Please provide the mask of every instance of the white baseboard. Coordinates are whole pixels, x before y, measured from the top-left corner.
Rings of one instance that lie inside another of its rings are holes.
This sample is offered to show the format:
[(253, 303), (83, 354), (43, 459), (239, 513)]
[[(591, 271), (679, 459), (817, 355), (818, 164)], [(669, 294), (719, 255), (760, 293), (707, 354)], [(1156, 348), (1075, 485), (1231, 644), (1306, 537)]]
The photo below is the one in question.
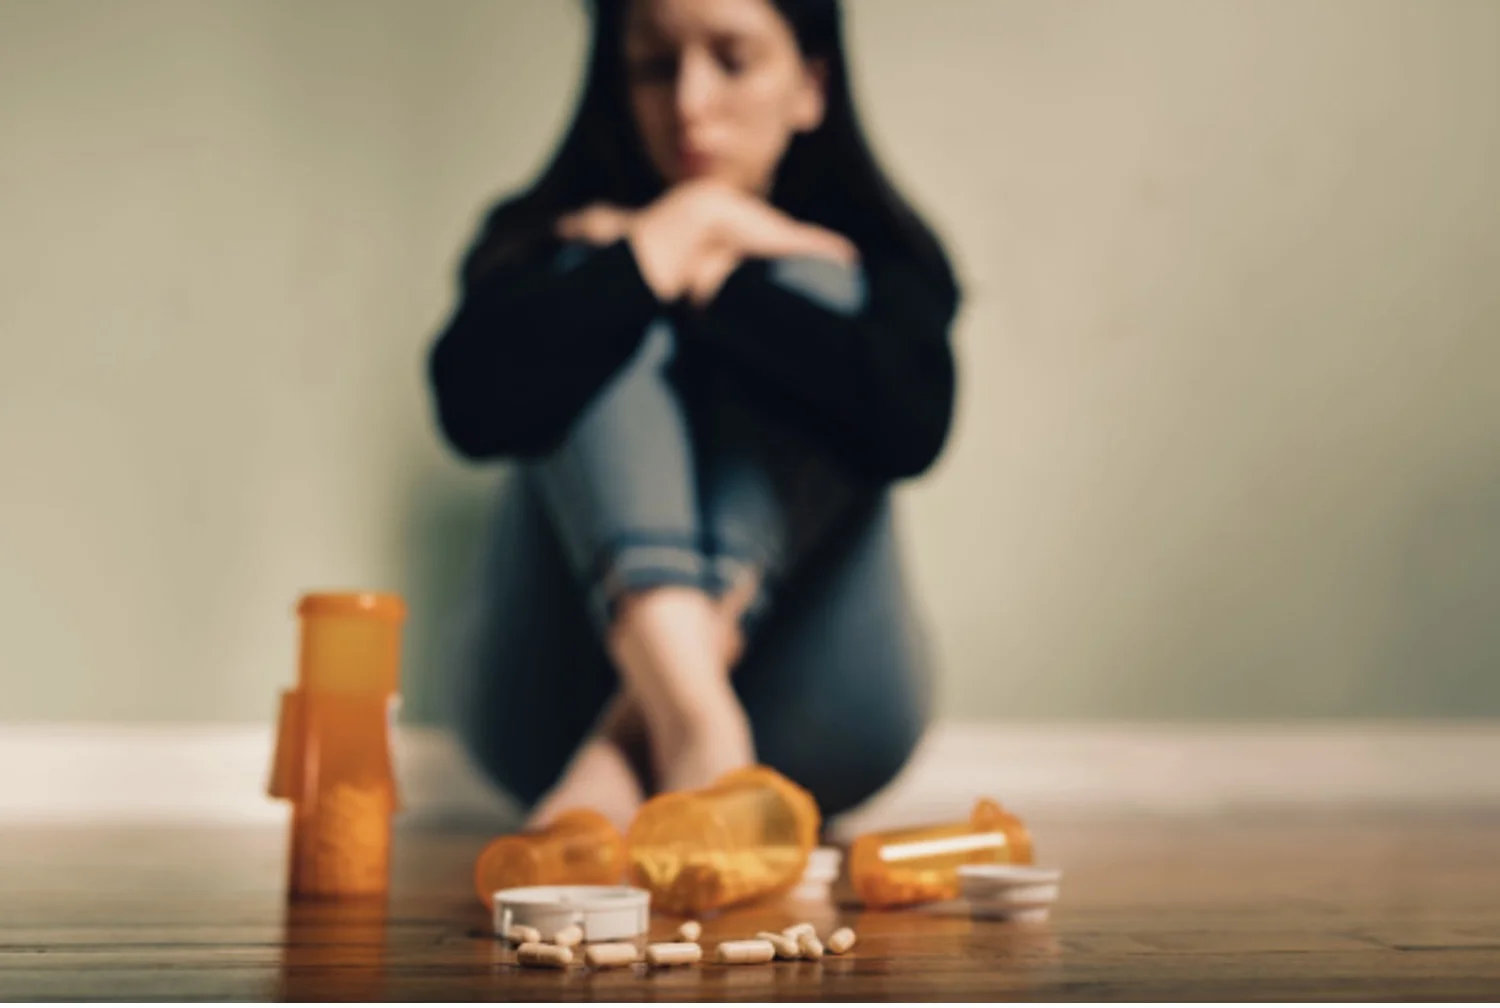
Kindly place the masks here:
[[(1283, 724), (1279, 725), (942, 723), (935, 727), (904, 773), (886, 792), (844, 821), (845, 830), (891, 821), (917, 821), (963, 812), (977, 795), (991, 795), (1022, 814), (1189, 813), (1259, 805), (1500, 805), (1500, 721)], [(285, 821), (285, 808), (265, 795), (272, 743), (271, 726), (217, 725), (187, 726), (27, 725), (0, 728), (0, 822), (58, 821), (275, 823)], [(483, 821), (504, 819), (511, 811), (470, 766), (451, 737), (440, 729), (404, 727), (398, 732), (397, 759), (407, 816)]]

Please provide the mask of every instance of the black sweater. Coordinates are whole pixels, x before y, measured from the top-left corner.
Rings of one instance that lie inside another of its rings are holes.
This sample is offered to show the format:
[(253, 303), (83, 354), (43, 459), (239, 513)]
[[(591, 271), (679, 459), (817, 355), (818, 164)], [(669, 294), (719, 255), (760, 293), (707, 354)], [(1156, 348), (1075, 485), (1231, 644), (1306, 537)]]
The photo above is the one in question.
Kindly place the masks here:
[(955, 392), (955, 364), (948, 333), (958, 304), (954, 286), (927, 280), (897, 259), (862, 252), (868, 296), (864, 308), (853, 316), (840, 315), (771, 280), (766, 261), (747, 260), (730, 275), (716, 298), (703, 309), (660, 304), (642, 276), (628, 241), (598, 251), (572, 270), (557, 272), (548, 258), (494, 271), (464, 286), (454, 312), (431, 348), (429, 374), (441, 429), (456, 451), (472, 460), (539, 457), (556, 446), (591, 399), (638, 348), (652, 319), (667, 316), (675, 323), (680, 357), (712, 360), (719, 372), (737, 375), (746, 393), (814, 438), (855, 477), (879, 485), (925, 472), (941, 453), (951, 425)]

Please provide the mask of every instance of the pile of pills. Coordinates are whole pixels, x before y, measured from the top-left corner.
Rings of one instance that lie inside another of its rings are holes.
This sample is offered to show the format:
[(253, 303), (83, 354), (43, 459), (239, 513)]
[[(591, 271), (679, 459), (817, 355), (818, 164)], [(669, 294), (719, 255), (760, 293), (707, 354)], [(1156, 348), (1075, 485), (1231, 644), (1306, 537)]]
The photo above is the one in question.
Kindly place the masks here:
[(899, 907), (939, 902), (954, 899), (960, 894), (956, 879), (937, 871), (903, 871), (868, 875), (857, 879), (855, 886), (857, 894), (868, 907)]
[(713, 850), (692, 851), (684, 855), (674, 849), (650, 848), (635, 852), (632, 869), (636, 884), (651, 889), (655, 905), (671, 914), (688, 914), (738, 903), (777, 889), (796, 878), (800, 869), (796, 852), (775, 847), (763, 847), (750, 850), (729, 852)]
[[(507, 939), (516, 946), (517, 960), (521, 965), (550, 968), (563, 968), (572, 964), (574, 957), (573, 949), (582, 942), (583, 933), (579, 925), (573, 924), (560, 929), (546, 941), (536, 928), (517, 924), (508, 930)], [(633, 953), (634, 946), (626, 945)]]
[[(822, 940), (811, 923), (800, 923), (778, 932), (760, 932), (754, 938), (722, 941), (714, 949), (713, 962), (729, 965), (768, 964), (774, 960), (818, 960), (825, 954), (843, 955), (855, 945), (856, 935), (849, 927), (840, 927)], [(629, 966), (643, 959), (651, 967), (664, 968), (699, 963), (704, 957), (699, 940), (703, 929), (697, 921), (688, 921), (679, 927), (675, 941), (648, 943), (643, 952), (632, 942), (613, 942), (588, 945), (583, 949), (584, 962), (595, 970)], [(563, 969), (575, 964), (575, 947), (581, 943), (583, 932), (575, 925), (570, 925), (544, 941), (536, 928), (513, 926), (507, 934), (508, 940), (516, 946), (517, 963), (527, 967)]]

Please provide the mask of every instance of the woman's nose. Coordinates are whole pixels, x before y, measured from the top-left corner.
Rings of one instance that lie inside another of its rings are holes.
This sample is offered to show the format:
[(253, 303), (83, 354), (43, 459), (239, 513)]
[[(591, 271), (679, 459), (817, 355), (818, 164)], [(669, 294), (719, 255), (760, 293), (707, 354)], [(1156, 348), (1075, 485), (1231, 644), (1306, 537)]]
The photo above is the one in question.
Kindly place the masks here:
[(678, 116), (684, 125), (688, 125), (702, 118), (712, 106), (717, 88), (717, 76), (711, 61), (706, 54), (690, 52), (684, 54), (680, 62), (676, 86), (676, 103)]

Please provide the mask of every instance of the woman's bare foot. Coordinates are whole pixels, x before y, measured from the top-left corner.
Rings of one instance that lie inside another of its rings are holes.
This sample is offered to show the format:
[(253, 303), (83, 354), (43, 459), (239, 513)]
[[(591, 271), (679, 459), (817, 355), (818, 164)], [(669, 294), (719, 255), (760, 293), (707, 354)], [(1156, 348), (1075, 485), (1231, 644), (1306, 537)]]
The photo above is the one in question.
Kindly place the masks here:
[(658, 782), (662, 791), (675, 791), (707, 787), (727, 772), (753, 763), (755, 758), (753, 740), (749, 723), (741, 706), (731, 692), (727, 703), (716, 713), (705, 715), (688, 728), (676, 750), (666, 756), (666, 764)]
[(613, 739), (597, 734), (588, 740), (576, 754), (559, 782), (533, 810), (526, 823), (528, 829), (546, 826), (560, 813), (573, 808), (590, 808), (603, 814), (622, 831), (627, 830), (644, 797), (642, 785), (620, 745)]

